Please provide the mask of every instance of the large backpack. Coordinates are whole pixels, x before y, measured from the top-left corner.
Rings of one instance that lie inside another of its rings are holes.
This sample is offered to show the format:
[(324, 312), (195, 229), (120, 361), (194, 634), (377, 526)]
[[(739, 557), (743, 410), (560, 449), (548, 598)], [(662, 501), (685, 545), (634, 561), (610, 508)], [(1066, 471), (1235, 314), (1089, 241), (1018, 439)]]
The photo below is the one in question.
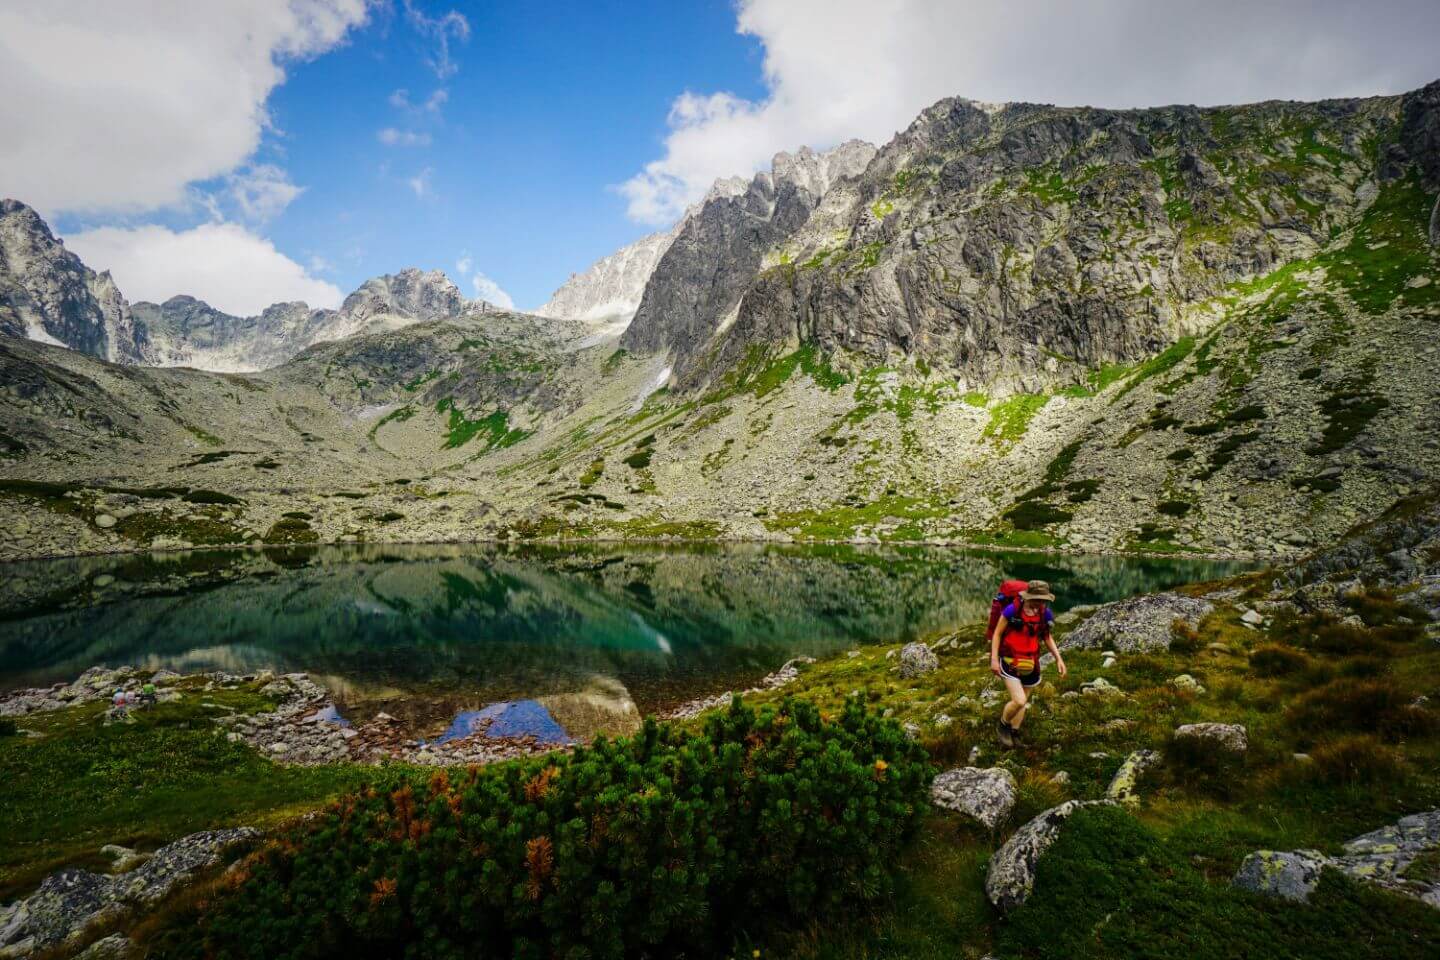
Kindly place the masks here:
[(1028, 588), (1028, 581), (1008, 579), (1001, 582), (997, 594), (992, 600), (986, 637), (987, 642), (993, 635), (1005, 608), (1018, 600), (1020, 592)]

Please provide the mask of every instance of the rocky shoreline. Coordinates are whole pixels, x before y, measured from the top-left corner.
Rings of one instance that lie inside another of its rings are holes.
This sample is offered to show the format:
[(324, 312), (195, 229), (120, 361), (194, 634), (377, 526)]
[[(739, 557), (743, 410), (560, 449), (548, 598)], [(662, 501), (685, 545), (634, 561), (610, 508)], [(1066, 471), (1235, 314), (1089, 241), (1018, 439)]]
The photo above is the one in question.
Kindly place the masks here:
[[(17, 718), (111, 699), (116, 689), (137, 696), (146, 682), (155, 684), (157, 703), (175, 702), (186, 697), (202, 697), (210, 690), (239, 688), (242, 684), (262, 684), (257, 692), (276, 701), (274, 710), (253, 714), (230, 713), (216, 718), (217, 729), (233, 742), (248, 743), (273, 762), (297, 766), (347, 762), (373, 765), (391, 762), (436, 766), (485, 764), (568, 749), (569, 743), (543, 742), (531, 735), (490, 737), (486, 720), (476, 723), (469, 732), (437, 744), (407, 736), (395, 718), (381, 712), (364, 724), (353, 726), (340, 715), (328, 691), (304, 673), (277, 675), (269, 671), (237, 676), (221, 672), (185, 675), (166, 670), (148, 672), (124, 665), (114, 669), (91, 667), (73, 682), (13, 691), (0, 699), (0, 716)], [(145, 708), (132, 705), (107, 708), (103, 723), (133, 722), (133, 711)]]

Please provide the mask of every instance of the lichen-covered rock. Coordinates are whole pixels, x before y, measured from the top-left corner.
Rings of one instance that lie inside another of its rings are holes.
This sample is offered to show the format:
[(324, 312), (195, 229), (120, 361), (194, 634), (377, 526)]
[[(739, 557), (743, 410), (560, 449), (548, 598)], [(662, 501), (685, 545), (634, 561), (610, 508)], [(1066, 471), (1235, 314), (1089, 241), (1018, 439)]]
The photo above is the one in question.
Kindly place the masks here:
[(1192, 676), (1188, 674), (1179, 674), (1170, 681), (1170, 684), (1180, 690), (1198, 695), (1204, 694), (1207, 689)]
[(1124, 696), (1124, 691), (1101, 676), (1082, 684), (1080, 689), (1084, 695), (1105, 697)]
[(1172, 593), (1160, 594), (1131, 598), (1102, 606), (1083, 623), (1063, 638), (1059, 644), (1062, 649), (1111, 649), (1121, 653), (1145, 652), (1170, 649), (1172, 622), (1180, 620), (1193, 627), (1215, 608), (1208, 601)]
[(1161, 755), (1155, 750), (1143, 749), (1131, 753), (1122, 763), (1107, 788), (1106, 798), (1127, 805), (1139, 805), (1138, 784), (1143, 774), (1161, 760)]
[(986, 892), (989, 899), (1000, 910), (1007, 912), (1023, 904), (1033, 889), (1036, 867), (1040, 858), (1056, 839), (1064, 822), (1077, 811), (1085, 807), (1110, 803), (1110, 801), (1091, 801), (1071, 800), (1045, 811), (1018, 829), (1015, 833), (992, 857), (987, 871)]
[(75, 960), (126, 960), (137, 955), (135, 944), (123, 934), (116, 933), (96, 941), (77, 956)]
[(931, 799), (936, 806), (962, 813), (977, 821), (989, 830), (993, 830), (1006, 820), (1013, 809), (1017, 798), (1017, 786), (1014, 776), (1007, 770), (1000, 768), (963, 767), (950, 770), (937, 776), (931, 786)]
[(909, 679), (938, 669), (939, 663), (938, 658), (928, 645), (922, 642), (914, 642), (904, 646), (900, 653), (900, 659), (899, 674), (902, 679)]
[(0, 950), (8, 949), (11, 956), (22, 957), (33, 951), (67, 942), (95, 923), (121, 918), (132, 911), (155, 905), (195, 873), (220, 863), (225, 850), (237, 843), (257, 837), (259, 832), (248, 827), (192, 834), (163, 847), (138, 868), (122, 874), (97, 874), (81, 869), (64, 869), (46, 878), (31, 897), (0, 909)]
[(1205, 741), (1214, 745), (1218, 749), (1222, 749), (1234, 753), (1245, 753), (1248, 748), (1248, 737), (1246, 728), (1242, 725), (1217, 723), (1197, 723), (1179, 726), (1174, 732), (1176, 739), (1189, 739)]
[(1241, 889), (1300, 902), (1306, 901), (1315, 888), (1328, 861), (1322, 854), (1315, 850), (1278, 851), (1261, 850), (1247, 855), (1231, 883)]

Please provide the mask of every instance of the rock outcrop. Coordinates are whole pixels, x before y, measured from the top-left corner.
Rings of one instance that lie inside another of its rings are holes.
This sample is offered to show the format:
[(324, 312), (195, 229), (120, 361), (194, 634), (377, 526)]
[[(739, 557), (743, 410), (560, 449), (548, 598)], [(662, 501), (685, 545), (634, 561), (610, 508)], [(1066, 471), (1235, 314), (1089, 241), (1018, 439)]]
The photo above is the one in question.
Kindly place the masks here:
[(679, 228), (678, 224), (675, 230), (650, 234), (593, 263), (584, 271), (570, 276), (535, 313), (540, 316), (570, 318), (597, 325), (629, 323), (638, 308), (646, 285), (656, 265), (672, 243)]
[(65, 869), (47, 877), (34, 894), (0, 909), (0, 948), (7, 957), (25, 957), (36, 951), (75, 941), (95, 923), (116, 921), (157, 904), (196, 873), (222, 863), (227, 850), (239, 843), (257, 838), (260, 833), (249, 827), (196, 833), (170, 843), (135, 869), (120, 874), (98, 874), (79, 869)]
[(1396, 823), (1357, 837), (1344, 845), (1342, 854), (1330, 858), (1315, 850), (1278, 851), (1260, 850), (1247, 856), (1231, 883), (1240, 888), (1295, 901), (1306, 901), (1313, 892), (1325, 867), (1336, 869), (1356, 879), (1416, 898), (1440, 909), (1440, 879), (1406, 876), (1410, 866), (1424, 854), (1440, 848), (1440, 809), (1402, 817)]
[(1062, 649), (1108, 649), (1123, 653), (1145, 652), (1170, 648), (1172, 623), (1178, 619), (1193, 627), (1215, 607), (1210, 602), (1173, 593), (1161, 593), (1120, 601), (1102, 606), (1077, 627), (1058, 642)]

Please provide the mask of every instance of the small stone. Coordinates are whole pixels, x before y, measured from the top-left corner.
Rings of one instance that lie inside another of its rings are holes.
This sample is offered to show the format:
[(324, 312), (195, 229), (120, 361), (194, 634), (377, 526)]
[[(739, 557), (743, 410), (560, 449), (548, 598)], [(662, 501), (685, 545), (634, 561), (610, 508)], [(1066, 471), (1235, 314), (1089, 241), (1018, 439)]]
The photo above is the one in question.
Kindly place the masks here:
[(92, 580), (92, 585), (97, 588), (104, 588), (112, 585), (115, 581), (115, 577), (109, 574), (101, 574)]
[(1069, 784), (1070, 780), (1070, 774), (1066, 771), (1057, 771), (1051, 778), (1053, 784), (1060, 786), (1065, 786)]
[(1248, 609), (1240, 618), (1241, 622), (1251, 626), (1257, 627), (1263, 624), (1265, 619), (1264, 616), (1254, 609)]
[(1161, 756), (1157, 751), (1143, 749), (1131, 753), (1122, 763), (1107, 788), (1106, 798), (1128, 805), (1134, 806), (1139, 804), (1138, 786), (1140, 778), (1149, 769), (1159, 763)]
[(1123, 696), (1123, 691), (1101, 676), (1081, 685), (1081, 692), (1088, 695), (1108, 697)]
[(95, 516), (94, 521), (97, 527), (104, 529), (112, 528), (117, 524), (117, 520), (113, 515), (103, 513)]
[(1190, 739), (1206, 741), (1218, 748), (1234, 753), (1245, 753), (1248, 748), (1247, 730), (1243, 725), (1215, 723), (1198, 723), (1179, 726), (1174, 732), (1176, 739)]
[(1197, 695), (1201, 695), (1206, 693), (1206, 688), (1202, 685), (1192, 676), (1188, 674), (1181, 674), (1171, 680), (1170, 684), (1180, 690)]
[(916, 642), (905, 645), (900, 652), (900, 677), (906, 680), (938, 669), (939, 663), (938, 658), (926, 643)]

